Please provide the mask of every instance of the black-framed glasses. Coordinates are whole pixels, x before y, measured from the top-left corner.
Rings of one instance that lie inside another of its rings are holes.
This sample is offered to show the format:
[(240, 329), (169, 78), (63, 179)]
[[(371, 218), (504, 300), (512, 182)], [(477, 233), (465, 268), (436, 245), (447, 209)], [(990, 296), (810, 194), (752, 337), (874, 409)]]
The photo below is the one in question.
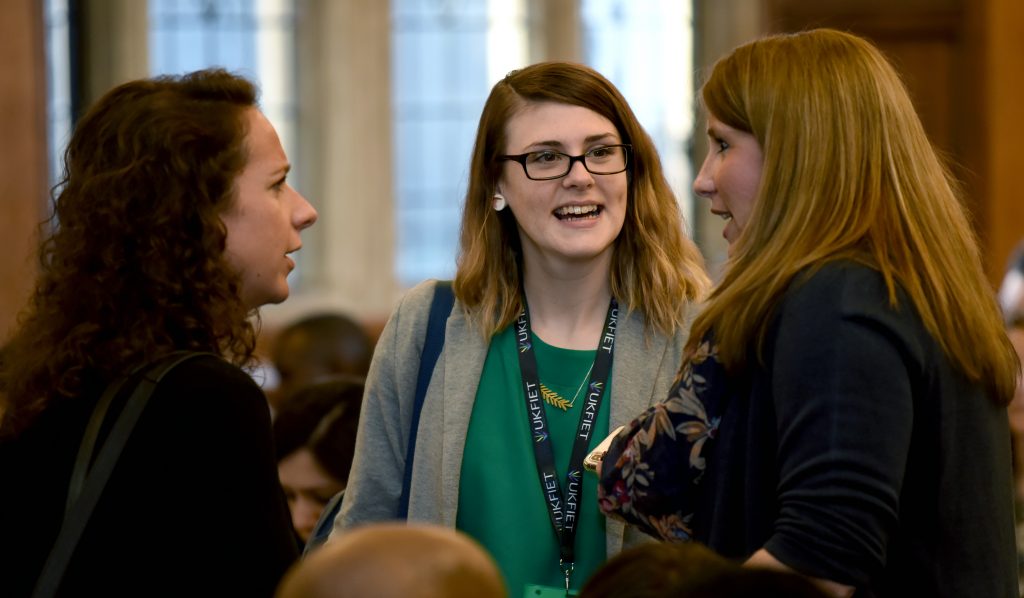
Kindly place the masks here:
[(542, 150), (516, 155), (500, 155), (498, 159), (518, 162), (522, 166), (527, 177), (532, 180), (548, 180), (560, 178), (569, 174), (575, 162), (580, 161), (587, 171), (596, 175), (609, 175), (623, 172), (629, 167), (630, 144), (615, 144), (596, 147), (583, 154), (574, 156), (552, 150)]

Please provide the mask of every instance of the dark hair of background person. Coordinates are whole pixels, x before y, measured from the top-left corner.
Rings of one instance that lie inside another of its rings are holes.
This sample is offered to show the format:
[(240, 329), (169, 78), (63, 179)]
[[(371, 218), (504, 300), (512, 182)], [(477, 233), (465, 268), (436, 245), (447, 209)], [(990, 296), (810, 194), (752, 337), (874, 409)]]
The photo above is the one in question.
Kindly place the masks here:
[(498, 156), (506, 152), (508, 122), (529, 103), (551, 102), (586, 108), (611, 121), (624, 144), (632, 145), (628, 169), (628, 194), (625, 220), (615, 244), (610, 276), (611, 292), (628, 310), (640, 310), (648, 327), (669, 336), (684, 326), (687, 301), (701, 299), (709, 284), (698, 249), (684, 236), (684, 224), (677, 200), (664, 175), (655, 145), (619, 91), (604, 76), (583, 65), (560, 62), (544, 62), (513, 71), (495, 85), (483, 109), (472, 154), (462, 222), (458, 268), (453, 289), (484, 336), (489, 337), (513, 322), (522, 310), (520, 286), (522, 281), (521, 247), (516, 223), (511, 211), (496, 212), (491, 205), (504, 167)]
[(340, 482), (346, 483), (352, 462), (364, 385), (361, 377), (343, 376), (335, 379), (311, 385), (301, 389), (287, 399), (273, 421), (273, 431), (277, 462), (303, 448), (310, 450), (319, 465), (329, 474)]
[(76, 396), (86, 386), (101, 387), (142, 360), (181, 348), (223, 354), (240, 366), (250, 360), (255, 344), (255, 331), (240, 295), (240, 279), (225, 259), (226, 230), (219, 216), (234, 201), (234, 179), (243, 169), (247, 160), (245, 111), (257, 103), (257, 90), (251, 83), (222, 70), (207, 70), (180, 77), (161, 77), (120, 85), (102, 98), (80, 119), (64, 155), (64, 172), (54, 191), (54, 210), (39, 253), (39, 277), (6, 353), (0, 386), (6, 388), (0, 432), (13, 435), (26, 428), (50, 401)]
[(287, 326), (276, 336), (271, 349), (271, 360), (280, 377), (280, 382), (277, 390), (267, 395), (276, 409), (281, 407), (280, 403), (304, 386), (338, 375), (350, 375), (363, 377), (367, 375), (374, 348), (371, 340), (365, 329), (352, 319), (344, 315), (335, 313), (325, 313), (306, 317)]
[(702, 545), (694, 543), (659, 543), (644, 544), (625, 550), (608, 561), (588, 580), (581, 590), (578, 598), (620, 598), (626, 596), (633, 598), (762, 598), (781, 597), (804, 598), (825, 598), (826, 594), (798, 574), (764, 569), (745, 568), (720, 556)]

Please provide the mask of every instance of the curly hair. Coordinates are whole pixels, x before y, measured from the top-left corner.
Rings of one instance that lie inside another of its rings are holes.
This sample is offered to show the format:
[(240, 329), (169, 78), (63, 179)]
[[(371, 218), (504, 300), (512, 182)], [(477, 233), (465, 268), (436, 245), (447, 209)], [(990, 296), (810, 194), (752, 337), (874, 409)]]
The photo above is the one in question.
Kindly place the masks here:
[(454, 291), (484, 335), (488, 337), (513, 322), (522, 309), (520, 287), (522, 272), (520, 242), (514, 218), (509, 212), (495, 212), (490, 205), (504, 166), (496, 157), (505, 151), (507, 123), (529, 103), (551, 102), (584, 107), (608, 119), (632, 150), (626, 218), (616, 243), (610, 275), (612, 294), (630, 310), (637, 309), (644, 315), (646, 327), (670, 336), (685, 325), (686, 303), (700, 301), (710, 284), (704, 271), (702, 255), (684, 233), (684, 221), (675, 196), (663, 174), (657, 150), (626, 101), (612, 83), (588, 66), (564, 62), (544, 62), (513, 71), (493, 87), (481, 115), (470, 166), (470, 176), (462, 218), (460, 248)]
[(72, 398), (89, 388), (99, 388), (132, 366), (172, 350), (185, 349), (217, 352), (241, 366), (251, 359), (257, 334), (240, 297), (240, 280), (224, 260), (226, 230), (219, 216), (234, 200), (235, 180), (247, 161), (245, 113), (257, 105), (257, 90), (250, 81), (216, 68), (179, 76), (167, 76), (129, 82), (109, 91), (80, 120), (65, 152), (63, 178), (54, 189), (54, 212), (43, 228), (37, 284), (5, 353), (0, 382), (7, 396), (0, 396), (0, 433), (19, 434), (53, 401)]

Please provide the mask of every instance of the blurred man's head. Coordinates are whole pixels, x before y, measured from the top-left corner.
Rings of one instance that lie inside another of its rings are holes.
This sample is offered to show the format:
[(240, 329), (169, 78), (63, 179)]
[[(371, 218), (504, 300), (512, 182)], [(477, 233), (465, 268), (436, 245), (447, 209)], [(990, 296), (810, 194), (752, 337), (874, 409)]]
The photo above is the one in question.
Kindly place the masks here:
[(339, 375), (350, 375), (365, 377), (368, 371), (373, 350), (372, 342), (365, 330), (353, 320), (340, 314), (323, 314), (305, 318), (286, 327), (275, 338), (271, 351), (271, 358), (279, 376), (279, 384), (276, 390), (267, 394), (275, 410), (299, 388)]
[(291, 569), (278, 589), (279, 598), (506, 598), (505, 586), (496, 564), (480, 545), (460, 532), (436, 526), (391, 523), (371, 525), (356, 529), (330, 541)]

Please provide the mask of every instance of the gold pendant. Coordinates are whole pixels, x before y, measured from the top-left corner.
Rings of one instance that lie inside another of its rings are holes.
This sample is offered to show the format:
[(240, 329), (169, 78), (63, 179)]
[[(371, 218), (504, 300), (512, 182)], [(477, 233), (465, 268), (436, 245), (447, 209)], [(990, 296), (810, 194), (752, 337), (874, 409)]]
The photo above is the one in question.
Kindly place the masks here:
[(545, 384), (541, 383), (540, 386), (542, 397), (546, 403), (564, 411), (567, 411), (572, 405), (571, 403), (556, 392), (548, 388)]

